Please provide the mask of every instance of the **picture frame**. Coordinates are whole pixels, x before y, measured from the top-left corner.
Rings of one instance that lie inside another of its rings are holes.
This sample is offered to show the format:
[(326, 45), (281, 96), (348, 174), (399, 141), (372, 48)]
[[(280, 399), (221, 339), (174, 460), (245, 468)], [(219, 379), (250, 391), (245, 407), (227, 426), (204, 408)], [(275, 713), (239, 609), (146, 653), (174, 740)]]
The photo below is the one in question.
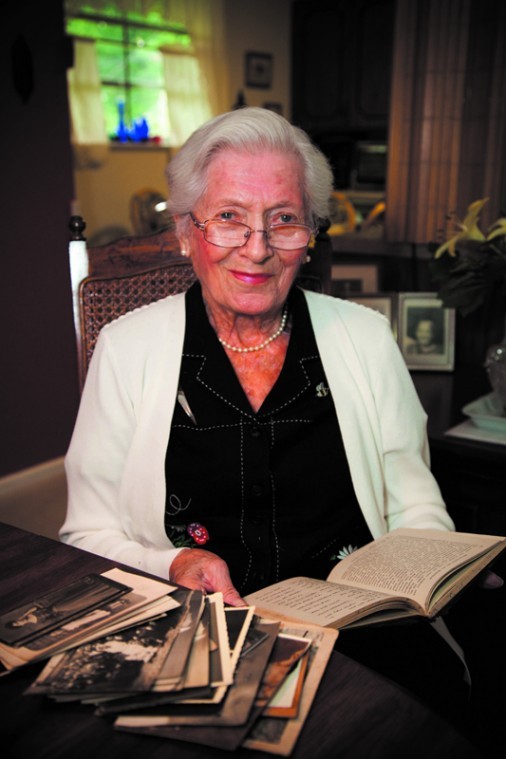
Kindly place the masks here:
[(331, 283), (332, 295), (345, 298), (356, 297), (363, 294), (370, 294), (377, 293), (379, 289), (378, 285), (379, 275), (378, 266), (375, 264), (333, 264), (331, 268)]
[(454, 367), (455, 335), (455, 310), (443, 307), (442, 301), (438, 298), (436, 293), (399, 293), (398, 300), (398, 343), (408, 368), (412, 370), (439, 371), (452, 371)]
[(346, 299), (377, 311), (385, 316), (389, 321), (395, 336), (397, 331), (396, 316), (396, 299), (394, 294), (388, 293), (367, 293), (356, 296), (352, 296)]
[(245, 53), (245, 84), (247, 87), (262, 88), (266, 89), (271, 87), (273, 76), (273, 56), (270, 54), (250, 51)]
[(281, 103), (277, 102), (264, 102), (263, 104), (263, 108), (270, 110), (280, 115), (283, 115), (283, 107)]

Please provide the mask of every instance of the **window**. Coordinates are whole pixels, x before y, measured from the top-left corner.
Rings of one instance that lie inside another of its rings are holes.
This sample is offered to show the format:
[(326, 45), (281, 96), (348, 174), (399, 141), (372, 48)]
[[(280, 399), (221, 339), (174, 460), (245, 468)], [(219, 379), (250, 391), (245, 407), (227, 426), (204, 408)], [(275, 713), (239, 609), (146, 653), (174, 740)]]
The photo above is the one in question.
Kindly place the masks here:
[[(176, 104), (174, 83), (170, 81), (170, 71), (175, 70), (166, 60), (182, 59), (193, 80), (194, 100), (205, 100), (205, 88), (201, 87), (199, 62), (193, 55), (191, 36), (182, 24), (170, 23), (154, 10), (142, 15), (127, 9), (121, 0), (90, 3), (74, 0), (66, 0), (66, 32), (77, 40), (93, 41), (100, 84), (100, 96), (106, 132), (110, 140), (125, 142), (153, 140), (168, 145), (179, 144), (181, 140), (175, 124), (171, 123), (170, 113)], [(205, 118), (210, 116), (209, 109), (204, 107)]]

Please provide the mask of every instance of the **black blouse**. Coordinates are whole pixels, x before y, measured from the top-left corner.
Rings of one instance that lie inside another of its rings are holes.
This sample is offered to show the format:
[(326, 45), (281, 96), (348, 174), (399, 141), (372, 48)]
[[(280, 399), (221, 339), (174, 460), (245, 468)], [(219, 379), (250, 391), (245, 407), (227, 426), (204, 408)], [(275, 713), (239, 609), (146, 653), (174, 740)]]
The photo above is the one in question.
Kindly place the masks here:
[(279, 378), (257, 413), (252, 409), (227, 356), (207, 318), (198, 282), (186, 293), (186, 327), (179, 387), (185, 400), (176, 403), (166, 458), (167, 501), (166, 506), (166, 533), (175, 544), (206, 548), (227, 560), (234, 584), (242, 595), (270, 583), (295, 575), (325, 578), (340, 555), (373, 540), (355, 496), (336, 413), (318, 351), (304, 295), (295, 287), (287, 301), (293, 326), (285, 362)]

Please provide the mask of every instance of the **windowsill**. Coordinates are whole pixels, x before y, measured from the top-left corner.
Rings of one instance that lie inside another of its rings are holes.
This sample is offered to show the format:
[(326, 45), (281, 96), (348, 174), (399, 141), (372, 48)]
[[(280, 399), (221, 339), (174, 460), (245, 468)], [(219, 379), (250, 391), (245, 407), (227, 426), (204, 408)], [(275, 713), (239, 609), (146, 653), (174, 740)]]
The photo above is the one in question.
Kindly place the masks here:
[(110, 141), (109, 146), (114, 151), (147, 151), (162, 151), (166, 152), (172, 149), (170, 145), (164, 143), (146, 142), (122, 142)]

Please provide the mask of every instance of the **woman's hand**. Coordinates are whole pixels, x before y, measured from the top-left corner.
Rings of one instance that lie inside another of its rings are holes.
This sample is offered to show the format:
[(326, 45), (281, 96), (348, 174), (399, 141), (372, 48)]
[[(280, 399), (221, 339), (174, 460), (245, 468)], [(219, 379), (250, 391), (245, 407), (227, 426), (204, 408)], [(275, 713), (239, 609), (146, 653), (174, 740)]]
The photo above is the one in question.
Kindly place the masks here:
[(222, 592), (225, 604), (233, 606), (242, 606), (246, 605), (233, 585), (226, 562), (214, 553), (201, 549), (184, 549), (176, 557), (170, 566), (169, 579), (174, 582), (188, 588), (205, 592)]
[(489, 570), (485, 570), (482, 574), (478, 580), (477, 585), (483, 589), (491, 590), (497, 589), (503, 586), (504, 582), (502, 578), (493, 572)]

